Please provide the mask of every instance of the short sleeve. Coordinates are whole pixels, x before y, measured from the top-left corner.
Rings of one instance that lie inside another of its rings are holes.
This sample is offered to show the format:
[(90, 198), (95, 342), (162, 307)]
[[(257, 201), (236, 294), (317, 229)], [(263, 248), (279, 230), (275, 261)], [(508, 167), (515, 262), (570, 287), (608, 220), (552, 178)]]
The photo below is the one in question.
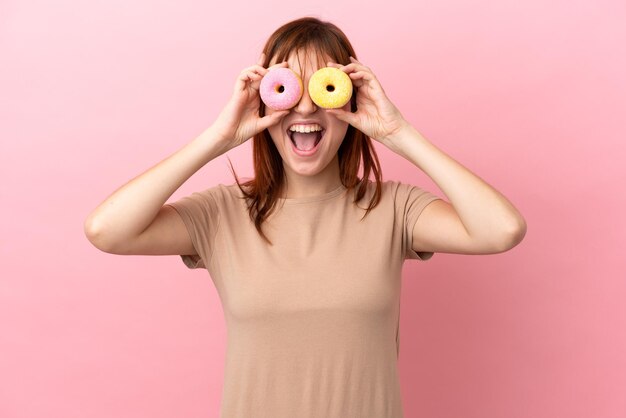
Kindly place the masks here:
[(210, 264), (214, 248), (215, 239), (220, 221), (220, 214), (216, 199), (212, 194), (212, 189), (208, 189), (200, 192), (195, 192), (176, 201), (165, 204), (174, 208), (181, 217), (188, 231), (191, 240), (198, 255), (180, 255), (183, 262), (188, 268), (192, 269), (203, 268), (207, 269)]
[(417, 186), (396, 182), (397, 189), (395, 194), (396, 198), (396, 206), (401, 212), (400, 217), (403, 222), (403, 237), (404, 259), (415, 259), (423, 261), (429, 260), (434, 254), (433, 252), (416, 252), (412, 250), (413, 240), (413, 229), (423, 209), (430, 203), (441, 198), (430, 192)]

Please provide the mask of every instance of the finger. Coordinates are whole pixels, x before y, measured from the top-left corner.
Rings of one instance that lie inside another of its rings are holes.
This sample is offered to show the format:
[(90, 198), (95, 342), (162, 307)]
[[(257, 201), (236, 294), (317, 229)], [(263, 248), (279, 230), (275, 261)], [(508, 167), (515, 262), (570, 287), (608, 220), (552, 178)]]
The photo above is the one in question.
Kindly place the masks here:
[(383, 87), (378, 80), (372, 73), (365, 71), (360, 71), (355, 73), (350, 74), (351, 80), (352, 78), (354, 86), (361, 87), (366, 82), (370, 84), (372, 88), (377, 89), (384, 91)]
[(248, 74), (248, 72), (241, 72), (237, 78), (237, 86), (241, 87), (242, 91), (244, 87), (245, 89), (245, 85), (249, 79)]
[(251, 72), (255, 72), (259, 74), (264, 75), (269, 70), (259, 65), (253, 65), (242, 70), (241, 73)]
[(259, 119), (258, 126), (261, 130), (264, 130), (275, 124), (279, 121), (286, 115), (289, 113), (289, 110), (284, 110), (282, 111), (278, 111), (269, 115), (267, 115)]
[[(265, 74), (266, 73), (261, 73), (259, 69), (254, 68), (251, 70), (242, 72), (239, 79), (243, 81), (243, 85), (238, 87), (241, 91), (245, 90), (246, 86), (249, 84), (251, 88), (258, 91), (260, 88), (260, 83)], [(265, 69), (266, 72), (269, 70)]]
[(338, 119), (342, 121), (346, 122), (354, 126), (355, 122), (356, 124), (357, 119), (354, 114), (355, 113), (344, 111), (346, 110), (338, 109), (327, 109), (326, 112), (334, 116)]
[(260, 83), (263, 77), (263, 76), (260, 75), (255, 73), (251, 73), (249, 76), (250, 83), (250, 87), (255, 90), (259, 91), (260, 87)]
[(352, 84), (357, 88), (358, 88), (362, 87), (365, 83), (364, 79), (363, 78), (364, 76), (362, 72), (355, 72), (357, 73), (352, 73), (349, 75), (352, 81)]
[(379, 85), (378, 81), (374, 75), (370, 72), (366, 71), (358, 71), (348, 74), (356, 87), (360, 87), (366, 82), (370, 83), (373, 85)]
[(352, 72), (355, 72), (359, 70), (360, 68), (357, 67), (358, 64), (352, 63), (350, 64), (344, 65), (340, 65), (337, 67), (348, 74)]
[(355, 71), (365, 71), (372, 72), (370, 68), (357, 62), (352, 62), (352, 63), (345, 66), (344, 67), (350, 70), (346, 72)]
[(241, 73), (239, 79), (244, 81), (244, 82), (253, 80), (257, 80), (263, 78), (263, 75), (253, 71), (249, 71)]
[(364, 79), (370, 81), (374, 79), (375, 78), (371, 73), (364, 71), (360, 70), (362, 71), (357, 71), (349, 74), (349, 75), (353, 80), (358, 79)]
[[(245, 71), (241, 73), (237, 79), (235, 87), (235, 91), (244, 91), (247, 85), (252, 82), (260, 80), (263, 76), (251, 71), (245, 72)], [(256, 91), (260, 87), (256, 86)]]

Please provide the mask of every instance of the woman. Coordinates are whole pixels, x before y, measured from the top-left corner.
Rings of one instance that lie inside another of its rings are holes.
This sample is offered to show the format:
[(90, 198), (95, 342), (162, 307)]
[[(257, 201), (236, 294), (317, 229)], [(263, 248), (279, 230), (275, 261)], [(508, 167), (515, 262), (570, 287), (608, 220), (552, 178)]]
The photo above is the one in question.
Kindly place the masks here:
[[(92, 213), (84, 226), (91, 242), (101, 250), (116, 254), (180, 255), (189, 268), (207, 268), (222, 300), (228, 331), (228, 340), (221, 418), (342, 417), (403, 417), (398, 376), (400, 279), (404, 259), (428, 260), (436, 252), (467, 254), (490, 254), (506, 251), (521, 242), (526, 228), (524, 219), (504, 196), (432, 144), (407, 122), (387, 97), (371, 69), (359, 62), (346, 36), (335, 25), (312, 18), (303, 18), (285, 24), (270, 37), (257, 64), (243, 70), (236, 81), (233, 95), (212, 126), (186, 146), (117, 190)], [(243, 184), (220, 184), (165, 205), (166, 200), (201, 166), (253, 137), (255, 178)], [(316, 106), (307, 93), (308, 79), (317, 69), (327, 66), (337, 67), (349, 75), (354, 87), (352, 99), (341, 109), (327, 110)], [(383, 182), (372, 139), (380, 142), (412, 163), (432, 178), (452, 203), (418, 187), (394, 181)], [(257, 92), (263, 76), (276, 67), (289, 67), (301, 77), (305, 89), (297, 106), (285, 111), (266, 109)], [(293, 125), (299, 130), (321, 129), (316, 152), (305, 157), (296, 147), (304, 147), (305, 135), (291, 132)], [(365, 174), (357, 176), (361, 164)], [(368, 180), (372, 170), (376, 181)]]

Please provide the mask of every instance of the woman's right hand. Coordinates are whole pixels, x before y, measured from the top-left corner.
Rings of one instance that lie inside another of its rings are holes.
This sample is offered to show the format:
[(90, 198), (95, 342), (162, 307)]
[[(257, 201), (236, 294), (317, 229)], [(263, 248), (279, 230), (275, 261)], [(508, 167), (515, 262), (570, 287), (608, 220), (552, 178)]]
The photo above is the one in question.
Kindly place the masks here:
[[(212, 126), (213, 130), (224, 146), (225, 152), (242, 144), (258, 133), (280, 121), (290, 110), (278, 111), (263, 117), (259, 117), (260, 97), (259, 90), (261, 79), (270, 70), (263, 67), (265, 56), (262, 52), (257, 64), (243, 70), (237, 79), (234, 88), (233, 95)], [(284, 61), (269, 67), (286, 67), (288, 62)]]

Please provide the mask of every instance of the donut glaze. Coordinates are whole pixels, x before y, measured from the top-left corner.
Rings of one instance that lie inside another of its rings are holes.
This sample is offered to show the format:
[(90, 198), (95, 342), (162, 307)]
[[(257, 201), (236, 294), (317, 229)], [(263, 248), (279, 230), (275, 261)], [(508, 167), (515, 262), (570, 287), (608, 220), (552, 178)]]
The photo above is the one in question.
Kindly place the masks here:
[(274, 110), (283, 110), (292, 108), (298, 103), (303, 93), (303, 84), (300, 78), (295, 72), (288, 68), (273, 68), (262, 78), (259, 89), (261, 98), (266, 106)]
[(351, 98), (353, 88), (351, 79), (347, 74), (338, 68), (330, 67), (325, 67), (316, 71), (309, 80), (308, 89), (308, 93), (315, 104), (323, 108), (339, 108), (344, 106)]

